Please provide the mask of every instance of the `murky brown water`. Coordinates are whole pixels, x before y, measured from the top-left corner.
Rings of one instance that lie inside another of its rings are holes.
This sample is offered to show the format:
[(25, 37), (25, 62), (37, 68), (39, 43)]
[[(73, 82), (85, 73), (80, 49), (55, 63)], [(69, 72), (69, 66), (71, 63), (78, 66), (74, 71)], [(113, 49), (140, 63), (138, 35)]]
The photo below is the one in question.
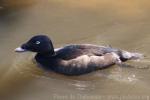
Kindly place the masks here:
[[(0, 92), (2, 100), (78, 100), (141, 100), (150, 100), (150, 71), (149, 67), (150, 63), (149, 59), (150, 27), (150, 2), (147, 0), (127, 0), (123, 1), (117, 0), (75, 0), (35, 0), (37, 1), (26, 0), (26, 2), (23, 0), (15, 0), (12, 3), (11, 0), (4, 0), (1, 2), (0, 13), (0, 57)], [(132, 68), (126, 67), (113, 66), (107, 69), (98, 71), (85, 75), (76, 77), (72, 77), (60, 75), (52, 72), (45, 72), (37, 67), (37, 65), (32, 61), (33, 53), (16, 54), (13, 50), (22, 43), (34, 35), (44, 33), (49, 36), (53, 40), (55, 47), (57, 47), (72, 43), (88, 43), (100, 45), (111, 45), (111, 46), (131, 51), (137, 51), (143, 53), (147, 56), (144, 60), (137, 62), (133, 61), (127, 62), (133, 66)]]

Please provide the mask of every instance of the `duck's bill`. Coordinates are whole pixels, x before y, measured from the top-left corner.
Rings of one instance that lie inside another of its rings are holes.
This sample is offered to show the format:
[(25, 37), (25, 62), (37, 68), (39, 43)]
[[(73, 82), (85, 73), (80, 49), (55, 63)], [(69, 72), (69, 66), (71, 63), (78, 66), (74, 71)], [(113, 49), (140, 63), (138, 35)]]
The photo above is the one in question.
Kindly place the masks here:
[(19, 47), (15, 49), (15, 52), (26, 52), (27, 50), (20, 47)]

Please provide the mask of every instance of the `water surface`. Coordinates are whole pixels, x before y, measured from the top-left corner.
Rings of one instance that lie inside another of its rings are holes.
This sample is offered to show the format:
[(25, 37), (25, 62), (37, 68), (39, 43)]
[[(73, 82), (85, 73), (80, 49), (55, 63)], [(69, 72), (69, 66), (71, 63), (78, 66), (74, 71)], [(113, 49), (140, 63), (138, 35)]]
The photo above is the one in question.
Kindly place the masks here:
[[(70, 99), (74, 100), (78, 99), (79, 100), (127, 100), (150, 100), (150, 86), (149, 88), (150, 80), (149, 58), (150, 28), (150, 15), (149, 11), (150, 7), (150, 2), (146, 0), (132, 0), (120, 1), (118, 0), (114, 2), (113, 0), (82, 0), (78, 1), (70, 0), (49, 0), (45, 1), (39, 0), (30, 0), (22, 1), (16, 0), (12, 3), (11, 0), (7, 0), (2, 2), (0, 6), (0, 51), (1, 49), (0, 56), (0, 93), (3, 100), (70, 100)], [(89, 74), (76, 77), (72, 77), (61, 75), (51, 72), (46, 72), (39, 68), (37, 66), (35, 62), (33, 62), (34, 53), (30, 53), (18, 54), (14, 52), (14, 49), (22, 43), (26, 41), (31, 37), (38, 34), (43, 34), (43, 33), (52, 38), (55, 48), (68, 44), (77, 43), (75, 44), (87, 43), (99, 45), (110, 45), (113, 47), (119, 48), (135, 52), (139, 52), (145, 54), (146, 58), (138, 62), (132, 61), (126, 62), (132, 65), (132, 67), (127, 67), (113, 66), (109, 68), (104, 70), (100, 70)]]

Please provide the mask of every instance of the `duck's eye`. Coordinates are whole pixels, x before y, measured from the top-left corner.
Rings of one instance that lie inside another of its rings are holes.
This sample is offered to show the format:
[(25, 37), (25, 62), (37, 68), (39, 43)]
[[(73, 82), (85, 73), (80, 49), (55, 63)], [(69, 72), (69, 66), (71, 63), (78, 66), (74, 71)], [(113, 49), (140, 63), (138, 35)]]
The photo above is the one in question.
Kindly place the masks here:
[(35, 44), (40, 44), (41, 42), (40, 41), (36, 41)]

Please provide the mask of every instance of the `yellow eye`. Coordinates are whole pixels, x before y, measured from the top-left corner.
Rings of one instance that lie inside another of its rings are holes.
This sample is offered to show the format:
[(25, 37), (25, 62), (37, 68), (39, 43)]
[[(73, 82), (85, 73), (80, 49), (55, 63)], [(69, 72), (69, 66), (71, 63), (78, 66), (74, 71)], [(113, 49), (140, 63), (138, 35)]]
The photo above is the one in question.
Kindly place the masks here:
[(36, 44), (40, 44), (40, 41), (36, 41)]

